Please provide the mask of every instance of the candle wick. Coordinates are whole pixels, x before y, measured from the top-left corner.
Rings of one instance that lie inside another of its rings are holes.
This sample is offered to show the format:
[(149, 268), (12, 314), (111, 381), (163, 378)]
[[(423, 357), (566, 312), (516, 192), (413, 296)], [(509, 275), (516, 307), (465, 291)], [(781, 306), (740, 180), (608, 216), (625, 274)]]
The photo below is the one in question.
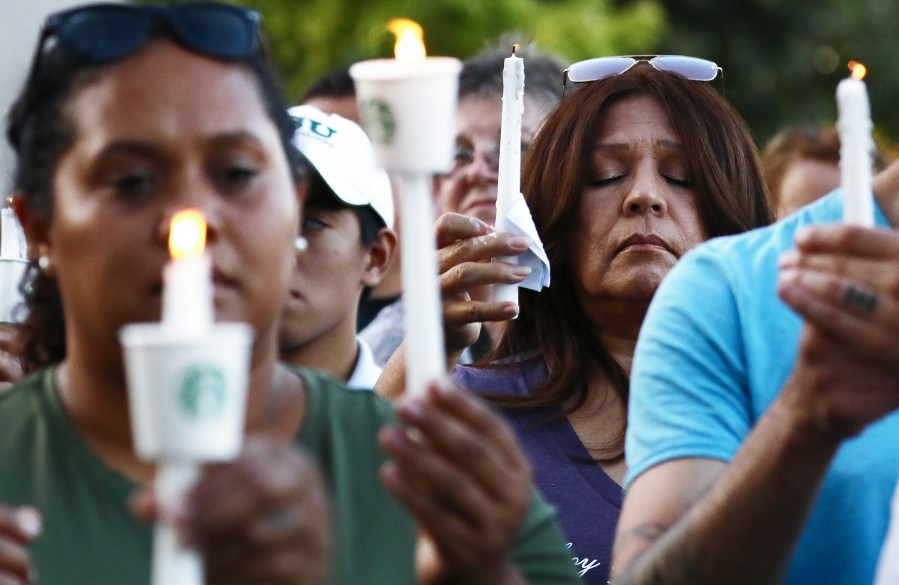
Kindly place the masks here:
[(514, 43), (516, 44), (513, 44), (512, 51), (513, 56), (516, 55), (518, 49), (520, 45), (518, 43)]

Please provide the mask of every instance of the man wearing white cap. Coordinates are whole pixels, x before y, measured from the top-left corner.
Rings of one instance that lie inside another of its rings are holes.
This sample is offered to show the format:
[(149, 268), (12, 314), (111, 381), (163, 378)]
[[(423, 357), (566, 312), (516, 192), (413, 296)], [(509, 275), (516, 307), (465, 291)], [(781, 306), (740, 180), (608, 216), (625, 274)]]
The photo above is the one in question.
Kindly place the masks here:
[(356, 321), (360, 299), (384, 277), (396, 247), (396, 237), (392, 229), (394, 214), (392, 192), (387, 174), (376, 166), (373, 149), (369, 140), (358, 125), (338, 115), (326, 114), (311, 106), (305, 105), (290, 109), (297, 128), (294, 143), (311, 164), (308, 175), (309, 188), (298, 247), (296, 267), (291, 288), (283, 310), (280, 337), (281, 361), (322, 370), (353, 388), (370, 389), (381, 373), (367, 344), (356, 336)]

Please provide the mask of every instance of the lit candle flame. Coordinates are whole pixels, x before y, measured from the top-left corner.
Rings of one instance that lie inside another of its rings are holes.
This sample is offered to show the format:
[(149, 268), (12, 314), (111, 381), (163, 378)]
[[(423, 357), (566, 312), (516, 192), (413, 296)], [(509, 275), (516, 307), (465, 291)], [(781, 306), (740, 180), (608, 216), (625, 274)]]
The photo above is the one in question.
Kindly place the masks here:
[(863, 64), (853, 60), (848, 63), (848, 67), (851, 71), (851, 78), (860, 80), (864, 78), (866, 74), (866, 68)]
[(396, 36), (395, 51), (395, 56), (398, 61), (414, 62), (423, 60), (426, 55), (425, 46), (423, 40), (423, 29), (419, 24), (409, 19), (399, 18), (388, 22), (387, 26), (388, 30)]
[(206, 221), (201, 211), (194, 209), (188, 209), (177, 212), (172, 219), (169, 240), (169, 250), (173, 259), (177, 259), (202, 254), (205, 246), (206, 236)]

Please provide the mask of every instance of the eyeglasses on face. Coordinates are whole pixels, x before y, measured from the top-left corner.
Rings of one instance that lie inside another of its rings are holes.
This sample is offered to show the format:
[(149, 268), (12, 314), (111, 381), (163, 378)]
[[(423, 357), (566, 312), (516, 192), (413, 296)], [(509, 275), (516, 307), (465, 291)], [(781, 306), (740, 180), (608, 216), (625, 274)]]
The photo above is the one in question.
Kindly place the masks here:
[(454, 148), (453, 161), (453, 165), (450, 170), (440, 176), (453, 179), (461, 175), (474, 163), (477, 156), (480, 155), (483, 159), (489, 170), (494, 174), (498, 173), (499, 165), (499, 157), (500, 147), (499, 143), (494, 143), (482, 148), (476, 148), (472, 146), (466, 146), (458, 145)]
[(658, 70), (674, 73), (693, 81), (713, 81), (719, 74), (723, 77), (723, 69), (712, 61), (695, 57), (679, 55), (657, 55), (655, 56), (615, 56), (594, 58), (574, 63), (563, 72), (563, 95), (568, 81), (576, 83), (595, 81), (621, 74), (629, 70), (638, 63), (645, 62)]

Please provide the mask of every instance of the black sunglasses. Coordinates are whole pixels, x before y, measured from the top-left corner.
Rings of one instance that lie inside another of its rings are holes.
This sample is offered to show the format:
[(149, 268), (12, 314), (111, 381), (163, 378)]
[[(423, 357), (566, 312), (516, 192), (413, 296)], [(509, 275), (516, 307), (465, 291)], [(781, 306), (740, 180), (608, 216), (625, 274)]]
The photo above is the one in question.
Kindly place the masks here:
[(189, 50), (218, 59), (231, 60), (248, 58), (261, 48), (259, 29), (261, 18), (257, 11), (215, 2), (200, 2), (176, 5), (150, 5), (92, 4), (52, 14), (46, 19), (38, 45), (35, 66), (48, 39), (54, 39), (64, 57), (76, 63), (103, 64), (121, 59), (133, 53), (151, 39), (157, 27), (166, 27), (172, 38)]

